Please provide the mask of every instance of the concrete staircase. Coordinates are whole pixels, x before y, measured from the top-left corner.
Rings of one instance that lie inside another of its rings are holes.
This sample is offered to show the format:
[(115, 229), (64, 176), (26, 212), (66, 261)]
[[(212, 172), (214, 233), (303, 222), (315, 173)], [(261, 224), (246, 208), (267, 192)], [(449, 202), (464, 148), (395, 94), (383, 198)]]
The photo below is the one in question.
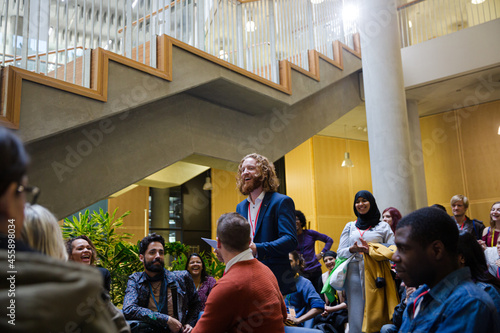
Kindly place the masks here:
[(232, 170), (244, 154), (256, 151), (274, 160), (282, 156), (361, 103), (359, 79), (361, 64), (359, 49), (353, 50), (338, 42), (333, 44), (335, 59), (328, 59), (314, 51), (309, 52), (310, 71), (306, 71), (286, 61), (280, 62), (280, 84), (273, 83), (166, 36), (158, 39), (158, 69), (152, 68), (101, 49), (93, 51), (91, 89), (78, 87), (12, 67), (3, 69), (3, 104), (10, 115), (4, 119), (4, 125), (18, 128), (18, 133), (25, 142), (32, 159), (29, 172), (30, 182), (43, 190), (39, 201), (61, 218), (104, 198), (178, 161), (187, 161), (222, 169)]

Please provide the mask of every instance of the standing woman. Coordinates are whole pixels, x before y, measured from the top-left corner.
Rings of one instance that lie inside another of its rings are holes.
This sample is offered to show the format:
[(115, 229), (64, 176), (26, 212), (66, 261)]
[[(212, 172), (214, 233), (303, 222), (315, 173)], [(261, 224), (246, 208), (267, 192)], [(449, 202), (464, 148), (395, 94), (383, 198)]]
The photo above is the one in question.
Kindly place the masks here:
[(369, 191), (362, 190), (356, 193), (353, 208), (357, 217), (356, 221), (348, 222), (341, 234), (339, 246), (337, 253), (339, 257), (348, 258), (354, 254), (354, 257), (348, 266), (345, 286), (348, 308), (348, 313), (349, 331), (352, 333), (360, 333), (362, 329), (365, 302), (364, 287), (364, 264), (363, 253), (368, 253), (369, 249), (368, 242), (377, 243), (385, 243), (394, 244), (394, 235), (389, 224), (380, 220), (381, 216), (374, 197)]
[(391, 226), (391, 230), (395, 233), (396, 228), (399, 221), (402, 217), (401, 213), (396, 208), (392, 207), (388, 207), (383, 211), (382, 216), (382, 220), (387, 223)]
[[(295, 210), (297, 235), (298, 245), (296, 251), (303, 256), (305, 264), (302, 274), (302, 276), (310, 280), (318, 293), (322, 290), (319, 286), (319, 281), (322, 274), (321, 264), (319, 261), (327, 250), (329, 251), (333, 243), (333, 239), (326, 235), (306, 228), (306, 219), (304, 214), (299, 210)], [(325, 243), (323, 250), (317, 254), (315, 252), (315, 244), (317, 240)]]
[(185, 269), (190, 273), (193, 279), (201, 304), (200, 311), (204, 311), (206, 301), (211, 290), (216, 283), (215, 279), (207, 274), (205, 264), (203, 260), (199, 254), (193, 252), (189, 257), (186, 263)]
[(499, 237), (500, 231), (500, 202), (495, 202), (492, 206), (490, 212), (490, 227), (484, 229), (482, 239), (487, 247), (492, 247), (496, 246)]

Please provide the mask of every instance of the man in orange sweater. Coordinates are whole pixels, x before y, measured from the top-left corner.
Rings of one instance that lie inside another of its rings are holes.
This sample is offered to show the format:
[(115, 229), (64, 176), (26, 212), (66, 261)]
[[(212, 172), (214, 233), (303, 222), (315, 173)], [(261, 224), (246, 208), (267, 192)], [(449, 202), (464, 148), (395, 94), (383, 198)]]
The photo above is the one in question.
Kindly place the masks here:
[(250, 226), (246, 219), (237, 213), (229, 213), (223, 215), (219, 218), (217, 227), (218, 251), (226, 264), (226, 269), (224, 275), (213, 288), (207, 300), (204, 314), (193, 329), (192, 333), (226, 332), (230, 333), (245, 332), (260, 332), (273, 333), (284, 332), (284, 323), (287, 317), (286, 307), (275, 277), (269, 268), (254, 258), (249, 247), (250, 241)]

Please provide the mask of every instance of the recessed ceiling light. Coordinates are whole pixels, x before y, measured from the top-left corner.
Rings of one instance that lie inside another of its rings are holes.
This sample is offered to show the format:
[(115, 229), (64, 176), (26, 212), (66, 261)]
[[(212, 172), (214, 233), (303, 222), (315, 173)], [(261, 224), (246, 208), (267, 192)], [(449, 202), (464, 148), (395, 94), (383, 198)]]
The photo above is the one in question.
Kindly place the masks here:
[(471, 0), (471, 3), (476, 5), (478, 4), (480, 4), (486, 1), (484, 0)]

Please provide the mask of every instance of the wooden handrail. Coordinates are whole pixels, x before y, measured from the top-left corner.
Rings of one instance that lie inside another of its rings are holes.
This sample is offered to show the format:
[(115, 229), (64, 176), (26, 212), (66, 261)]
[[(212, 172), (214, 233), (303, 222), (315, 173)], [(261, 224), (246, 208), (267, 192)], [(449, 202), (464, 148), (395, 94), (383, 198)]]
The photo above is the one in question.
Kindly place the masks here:
[[(81, 49), (85, 50), (85, 48), (81, 46), (77, 46), (79, 47), (74, 47), (66, 49), (56, 50), (41, 54), (28, 56), (27, 59), (32, 59), (37, 57), (46, 56), (60, 52), (64, 52), (68, 50), (72, 50)], [(5, 63), (12, 62), (23, 59), (24, 58), (20, 56), (20, 57), (15, 58), (17, 59), (6, 60)], [(9, 55), (3, 55), (6, 56), (11, 56)]]
[(291, 70), (292, 69), (320, 82), (319, 63), (320, 58), (343, 71), (343, 49), (361, 59), (359, 34), (353, 35), (354, 43), (354, 50), (339, 41), (333, 42), (333, 60), (315, 50), (308, 50), (309, 72), (286, 60), (279, 61), (279, 70), (280, 84), (276, 83), (255, 74), (171, 37), (164, 35), (157, 37), (158, 46), (157, 50), (158, 54), (157, 69), (101, 48), (93, 49), (91, 55), (91, 76), (90, 89), (13, 66), (8, 66), (0, 69), (1, 85), (0, 89), (2, 100), (0, 104), (0, 124), (15, 129), (19, 128), (21, 101), (22, 80), (26, 80), (72, 93), (78, 95), (104, 102), (107, 102), (108, 86), (108, 66), (110, 61), (122, 64), (168, 81), (172, 81), (173, 65), (173, 54), (172, 49), (174, 45), (179, 48), (261, 83), (288, 95), (292, 94)]
[(406, 9), (404, 8), (410, 7), (421, 2), (422, 2), (427, 0), (414, 0), (414, 1), (401, 5), (397, 7), (397, 10)]

